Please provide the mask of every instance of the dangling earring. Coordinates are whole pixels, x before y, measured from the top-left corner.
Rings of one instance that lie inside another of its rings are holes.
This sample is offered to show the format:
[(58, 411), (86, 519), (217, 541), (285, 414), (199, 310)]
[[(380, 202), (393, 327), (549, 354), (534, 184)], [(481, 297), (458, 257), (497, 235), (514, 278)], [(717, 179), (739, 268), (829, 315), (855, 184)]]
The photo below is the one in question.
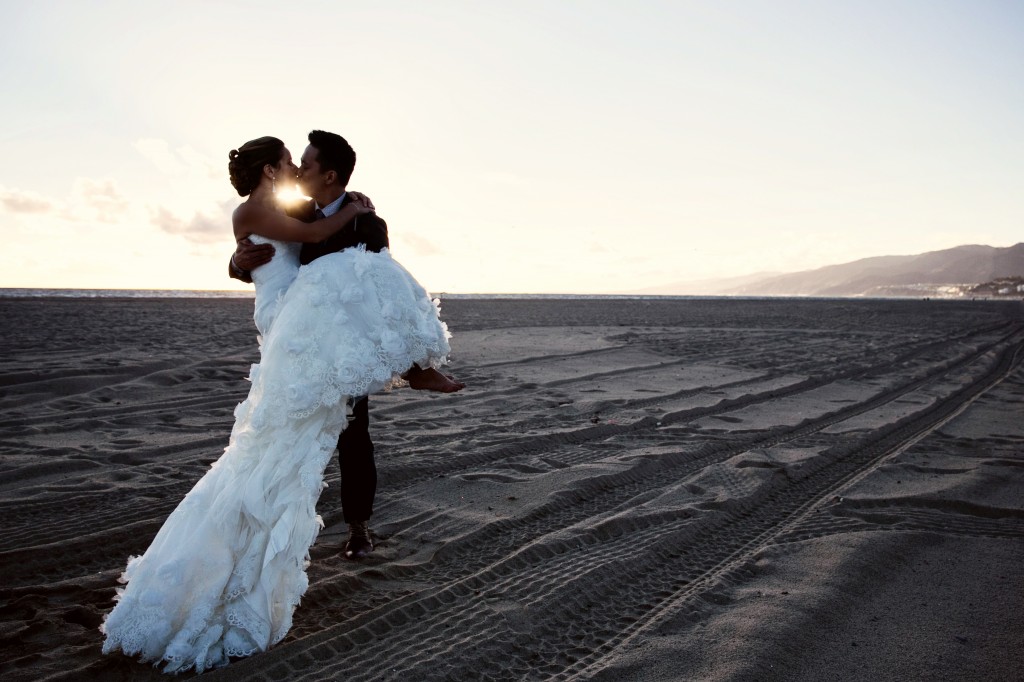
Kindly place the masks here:
[(272, 181), (272, 193), (276, 193), (276, 180), (274, 176), (271, 177)]

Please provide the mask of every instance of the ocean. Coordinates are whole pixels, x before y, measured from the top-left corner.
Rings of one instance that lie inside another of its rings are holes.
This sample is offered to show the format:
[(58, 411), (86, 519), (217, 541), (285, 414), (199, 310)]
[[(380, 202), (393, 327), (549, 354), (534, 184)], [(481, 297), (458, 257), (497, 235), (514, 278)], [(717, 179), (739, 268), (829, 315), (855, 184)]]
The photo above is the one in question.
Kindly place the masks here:
[[(214, 290), (83, 289), (9, 288), (0, 288), (0, 298), (131, 298), (135, 299), (188, 298), (216, 299), (225, 298), (253, 298), (254, 291)], [(521, 300), (577, 300), (625, 299), (630, 300), (710, 300), (736, 298), (727, 296), (688, 295), (642, 295), (620, 294), (559, 294), (555, 293), (541, 294), (509, 293), (457, 294), (440, 292), (431, 294), (439, 298), (477, 300), (486, 299)], [(779, 298), (750, 296), (743, 299)]]
[(254, 291), (207, 290), (160, 290), (132, 289), (128, 290), (118, 289), (57, 289), (35, 288), (0, 288), (0, 298), (253, 298)]

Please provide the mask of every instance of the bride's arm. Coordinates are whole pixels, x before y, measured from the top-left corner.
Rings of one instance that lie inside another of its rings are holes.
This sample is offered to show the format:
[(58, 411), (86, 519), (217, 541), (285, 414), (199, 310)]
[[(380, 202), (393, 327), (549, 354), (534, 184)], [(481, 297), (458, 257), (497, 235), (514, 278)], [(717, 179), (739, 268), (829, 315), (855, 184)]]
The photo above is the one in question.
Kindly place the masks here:
[(324, 240), (340, 230), (359, 214), (373, 212), (367, 205), (359, 201), (354, 201), (344, 206), (332, 216), (310, 223), (306, 223), (255, 204), (243, 203), (233, 212), (232, 221), (236, 240), (255, 234), (270, 239), (283, 241), (317, 243)]

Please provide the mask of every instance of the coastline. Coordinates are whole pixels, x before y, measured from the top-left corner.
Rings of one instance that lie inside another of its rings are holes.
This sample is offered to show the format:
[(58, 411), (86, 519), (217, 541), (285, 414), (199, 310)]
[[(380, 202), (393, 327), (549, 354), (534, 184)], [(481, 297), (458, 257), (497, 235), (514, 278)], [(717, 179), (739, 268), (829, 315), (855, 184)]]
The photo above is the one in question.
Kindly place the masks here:
[[(733, 295), (697, 294), (582, 294), (560, 293), (458, 293), (436, 292), (434, 296), (442, 299), (455, 300), (544, 300), (552, 301), (573, 300), (643, 300), (685, 301), (689, 300), (710, 301), (721, 300), (765, 301), (792, 300), (817, 301), (842, 301), (849, 300), (874, 301), (1024, 301), (1024, 295), (988, 296), (935, 296), (919, 295), (870, 297), (866, 296)], [(118, 289), (51, 289), (29, 288), (0, 288), (0, 299), (9, 298), (51, 299), (58, 298), (193, 299), (250, 299), (254, 297), (253, 290), (186, 290)]]

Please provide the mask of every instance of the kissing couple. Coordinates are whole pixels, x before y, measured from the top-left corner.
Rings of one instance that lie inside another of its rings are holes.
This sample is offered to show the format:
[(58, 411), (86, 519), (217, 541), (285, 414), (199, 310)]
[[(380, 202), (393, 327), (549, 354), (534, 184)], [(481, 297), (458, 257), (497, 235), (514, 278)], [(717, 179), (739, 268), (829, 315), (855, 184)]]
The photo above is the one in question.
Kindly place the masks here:
[[(144, 554), (130, 558), (112, 611), (103, 619), (104, 653), (118, 651), (164, 666), (164, 672), (201, 671), (264, 650), (280, 641), (291, 627), (293, 611), (308, 586), (309, 549), (323, 524), (314, 507), (325, 484), (322, 473), (336, 448), (341, 466), (343, 511), (351, 531), (344, 555), (356, 559), (373, 549), (366, 523), (371, 513), (376, 481), (366, 396), (406, 382), (411, 388), (455, 393), (465, 385), (440, 372), (450, 351), (448, 327), (439, 319), (439, 306), (389, 252), (386, 226), (366, 196), (345, 190), (355, 164), (355, 153), (342, 136), (314, 130), (297, 168), (283, 142), (270, 136), (251, 140), (229, 154), (230, 181), (244, 201), (231, 219), (239, 247), (231, 261), (232, 276), (255, 283), (255, 322), (261, 338), (260, 364), (251, 365), (249, 396), (237, 406), (228, 448), (170, 515)], [(297, 183), (313, 199), (290, 216), (276, 200), (276, 190)]]

